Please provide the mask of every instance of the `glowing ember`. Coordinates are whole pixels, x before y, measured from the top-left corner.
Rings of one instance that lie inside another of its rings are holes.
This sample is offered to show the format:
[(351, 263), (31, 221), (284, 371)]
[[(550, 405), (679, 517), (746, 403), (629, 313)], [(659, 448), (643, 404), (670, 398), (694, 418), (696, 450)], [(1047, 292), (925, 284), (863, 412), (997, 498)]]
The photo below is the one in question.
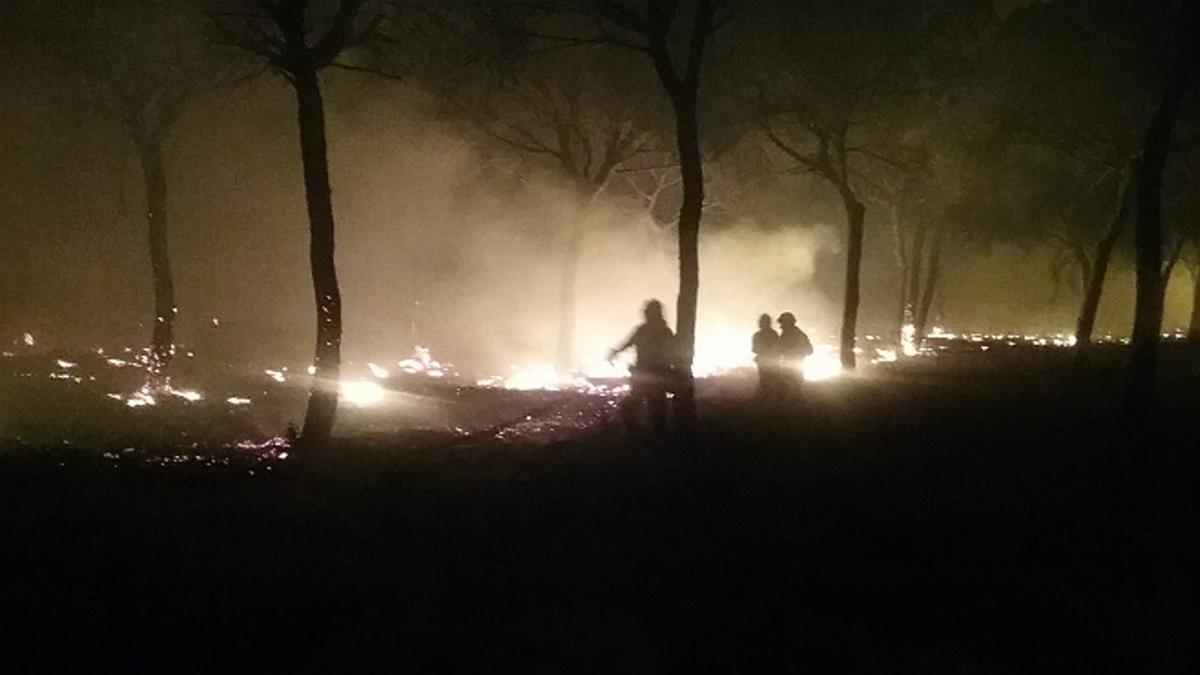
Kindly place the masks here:
[(388, 370), (372, 362), (368, 362), (368, 367), (374, 376), (381, 379), (387, 379), (390, 375)]
[(278, 383), (282, 383), (286, 382), (286, 377), (283, 371), (277, 370), (268, 369), (264, 371), (266, 375)]
[(251, 404), (251, 399), (242, 397), (230, 397), (226, 399), (227, 403), (234, 406), (243, 406)]
[(63, 369), (70, 369), (76, 367), (77, 363), (61, 359), (58, 359), (56, 362), (59, 367)]
[(340, 386), (342, 399), (349, 404), (360, 407), (370, 407), (381, 403), (386, 392), (379, 384), (364, 380), (356, 381), (343, 381)]
[(203, 396), (200, 392), (193, 390), (177, 390), (168, 386), (163, 389), (172, 395), (190, 402), (196, 402), (202, 400)]
[(916, 344), (916, 331), (915, 326), (911, 323), (906, 323), (902, 326), (901, 333), (901, 349), (904, 356), (911, 357), (918, 355), (918, 350)]
[(133, 408), (149, 406), (154, 406), (157, 402), (155, 398), (151, 395), (148, 387), (144, 387), (130, 396), (125, 402), (128, 407)]
[(83, 382), (83, 378), (78, 376), (73, 376), (68, 373), (53, 373), (49, 374), (49, 379), (64, 380), (68, 380), (73, 381), (78, 384), (81, 384)]
[(546, 364), (529, 366), (512, 366), (516, 373), (504, 380), (504, 388), (508, 389), (525, 391), (542, 389), (549, 390), (558, 390), (562, 381), (554, 367)]
[(23, 341), (26, 346), (31, 347), (35, 346), (36, 342), (33, 335), (27, 332), (23, 334)]
[(444, 365), (432, 357), (430, 349), (426, 347), (416, 346), (413, 351), (413, 356), (398, 362), (398, 367), (408, 375), (423, 375), (434, 378), (443, 378), (452, 367), (448, 364)]
[(877, 358), (872, 362), (877, 363), (890, 363), (898, 360), (897, 351), (893, 349), (889, 349), (875, 348)]
[(627, 370), (610, 365), (606, 369), (594, 368), (585, 375), (574, 373), (561, 373), (551, 364), (535, 364), (522, 366), (512, 366), (514, 373), (508, 376), (492, 376), (478, 379), (474, 382), (476, 386), (488, 388), (500, 388), (518, 391), (572, 391), (592, 395), (609, 395), (623, 392), (629, 389), (627, 384), (614, 384), (607, 382), (592, 382), (591, 377), (603, 380), (625, 379), (628, 375)]
[[(290, 444), (286, 438), (277, 436), (261, 442), (250, 440), (242, 440), (226, 447), (233, 447), (244, 450), (272, 450), (290, 448)], [(285, 451), (280, 458), (287, 457)]]

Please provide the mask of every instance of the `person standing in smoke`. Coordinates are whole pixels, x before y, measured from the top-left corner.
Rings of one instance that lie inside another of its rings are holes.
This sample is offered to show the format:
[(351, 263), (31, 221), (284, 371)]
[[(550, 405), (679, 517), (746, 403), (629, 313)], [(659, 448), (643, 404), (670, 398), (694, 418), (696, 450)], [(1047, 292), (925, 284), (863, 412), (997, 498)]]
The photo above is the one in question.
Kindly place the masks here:
[(772, 319), (769, 314), (761, 314), (758, 322), (759, 330), (752, 336), (752, 351), (754, 355), (759, 377), (759, 395), (766, 399), (776, 392), (779, 375), (779, 366), (780, 358), (779, 345), (780, 335), (772, 328)]
[(789, 394), (799, 393), (803, 380), (803, 367), (805, 358), (813, 353), (813, 347), (807, 335), (797, 327), (794, 315), (790, 312), (784, 312), (779, 317), (780, 331), (778, 345), (778, 350), (780, 362), (780, 385), (783, 392)]
[(675, 335), (665, 321), (662, 303), (652, 298), (643, 309), (644, 321), (623, 344), (613, 349), (608, 357), (610, 361), (631, 347), (635, 348), (636, 358), (631, 371), (631, 392), (621, 405), (621, 414), (628, 429), (632, 431), (636, 429), (639, 410), (644, 401), (649, 413), (651, 427), (655, 434), (662, 435), (666, 430), (667, 394), (675, 360)]

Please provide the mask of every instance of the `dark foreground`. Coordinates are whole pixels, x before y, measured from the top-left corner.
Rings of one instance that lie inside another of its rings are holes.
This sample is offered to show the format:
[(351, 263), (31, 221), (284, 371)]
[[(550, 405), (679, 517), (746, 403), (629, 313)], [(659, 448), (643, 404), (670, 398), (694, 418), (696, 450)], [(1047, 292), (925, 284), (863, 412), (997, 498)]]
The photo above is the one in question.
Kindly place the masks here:
[(776, 671), (1057, 672), (1191, 671), (1195, 662), (1197, 453), (1200, 436), (1193, 375), (1176, 377), (1170, 406), (1151, 432), (1136, 431), (1119, 413), (1104, 383), (1051, 369), (1012, 375), (975, 371), (830, 383), (811, 388), (807, 405), (766, 413), (736, 394), (707, 399), (702, 433), (694, 445), (633, 442), (609, 427), (572, 442), (530, 447), (482, 444), (392, 452), (376, 443), (343, 442), (322, 463), (284, 462), (260, 468), (111, 464), (78, 452), (10, 452), (0, 455), (0, 599), (4, 671), (53, 670), (68, 664), (168, 672), (226, 665), (421, 672), (430, 670), (743, 671), (766, 666)]

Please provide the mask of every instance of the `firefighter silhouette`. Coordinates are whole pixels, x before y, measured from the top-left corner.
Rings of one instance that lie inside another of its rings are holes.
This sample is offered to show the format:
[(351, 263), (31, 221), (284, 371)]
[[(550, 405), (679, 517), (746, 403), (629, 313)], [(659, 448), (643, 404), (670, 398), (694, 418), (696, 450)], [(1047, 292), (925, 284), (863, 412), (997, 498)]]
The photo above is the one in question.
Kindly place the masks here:
[(643, 405), (647, 408), (651, 427), (655, 434), (662, 435), (666, 430), (667, 396), (673, 375), (676, 356), (675, 335), (664, 319), (662, 302), (652, 299), (645, 304), (643, 312), (644, 322), (637, 327), (626, 341), (611, 351), (609, 357), (610, 361), (631, 347), (635, 349), (635, 362), (631, 369), (631, 393), (621, 404), (621, 415), (628, 429), (636, 430), (639, 410)]

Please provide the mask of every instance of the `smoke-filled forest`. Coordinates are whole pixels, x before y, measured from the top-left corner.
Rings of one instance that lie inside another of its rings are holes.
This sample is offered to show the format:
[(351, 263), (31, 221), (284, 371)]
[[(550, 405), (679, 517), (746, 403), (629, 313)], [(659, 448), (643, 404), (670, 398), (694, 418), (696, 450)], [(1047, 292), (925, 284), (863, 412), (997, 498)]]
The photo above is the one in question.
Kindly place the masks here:
[(7, 670), (206, 670), (236, 664), (346, 670), (1013, 672), (1019, 670), (1174, 672), (1195, 668), (1197, 418), (1200, 406), (1200, 9), (1174, 0), (0, 0), (0, 602)]

